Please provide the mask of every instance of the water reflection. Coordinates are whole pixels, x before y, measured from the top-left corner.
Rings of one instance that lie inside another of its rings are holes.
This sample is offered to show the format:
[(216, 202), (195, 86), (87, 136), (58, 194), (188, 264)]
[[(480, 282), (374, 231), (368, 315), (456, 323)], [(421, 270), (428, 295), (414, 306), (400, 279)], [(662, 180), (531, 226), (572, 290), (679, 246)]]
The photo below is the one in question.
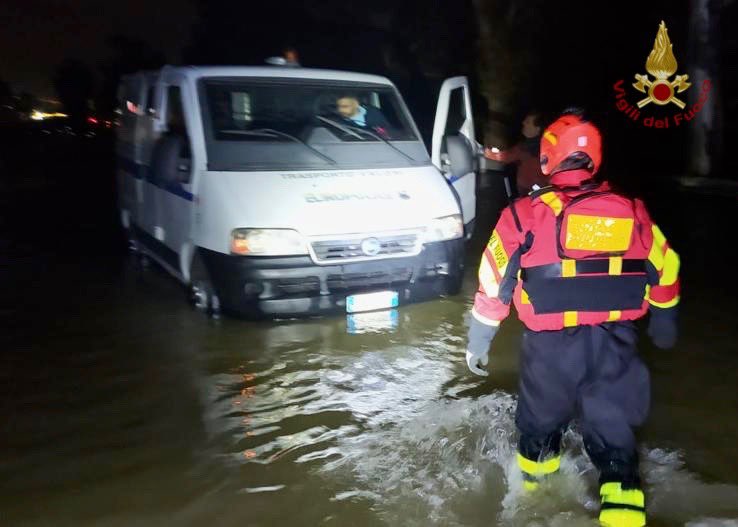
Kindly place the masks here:
[[(469, 376), (464, 360), (465, 320), (474, 283), (470, 276), (460, 297), (398, 309), (391, 330), (348, 333), (346, 318), (256, 324), (227, 319), (211, 322), (183, 304), (181, 289), (160, 272), (123, 266), (123, 274), (112, 277), (87, 268), (84, 282), (56, 282), (54, 275), (40, 275), (34, 287), (54, 294), (42, 304), (4, 314), (10, 326), (22, 328), (5, 338), (2, 377), (7, 456), (0, 461), (0, 507), (5, 525), (33, 525), (321, 525), (464, 526), (593, 525), (597, 503), (596, 475), (584, 453), (575, 427), (567, 433), (562, 473), (536, 495), (523, 495), (514, 458), (517, 437), (513, 423), (520, 325), (511, 320), (503, 326), (494, 342), (488, 379)], [(641, 453), (652, 525), (726, 526), (738, 515), (738, 489), (730, 478), (735, 458), (723, 458), (700, 441), (688, 442), (671, 421), (689, 422), (695, 433), (716, 428), (714, 423), (695, 418), (695, 405), (716, 401), (707, 393), (692, 388), (685, 396), (678, 391), (661, 393), (652, 426)], [(654, 370), (654, 385), (669, 390), (686, 370), (696, 373), (680, 382), (693, 388), (711, 375), (695, 345), (686, 338), (688, 353), (673, 356)], [(58, 313), (50, 332), (34, 331), (34, 317)], [(738, 433), (726, 422), (718, 451), (738, 438)], [(712, 384), (721, 401), (734, 396), (729, 382)], [(694, 468), (697, 461), (716, 475), (712, 481)], [(734, 358), (720, 355), (728, 370)], [(720, 409), (700, 410), (709, 417)]]

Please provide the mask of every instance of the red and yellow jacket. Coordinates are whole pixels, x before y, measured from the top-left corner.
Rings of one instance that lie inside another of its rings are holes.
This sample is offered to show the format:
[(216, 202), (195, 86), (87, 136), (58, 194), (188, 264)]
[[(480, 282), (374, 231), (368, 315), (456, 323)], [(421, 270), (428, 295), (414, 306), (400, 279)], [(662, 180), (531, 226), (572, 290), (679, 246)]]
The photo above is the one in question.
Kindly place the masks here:
[(547, 187), (515, 202), (503, 211), (482, 256), (479, 272), (479, 286), (471, 314), (485, 325), (496, 326), (508, 316), (512, 299), (522, 322), (532, 331), (555, 330), (578, 325), (594, 325), (610, 321), (634, 320), (644, 316), (650, 307), (670, 311), (679, 303), (679, 258), (650, 216), (642, 201), (629, 199), (615, 193), (604, 183), (584, 187), (574, 186), (591, 176), (585, 171), (571, 171), (555, 175), (557, 187)]

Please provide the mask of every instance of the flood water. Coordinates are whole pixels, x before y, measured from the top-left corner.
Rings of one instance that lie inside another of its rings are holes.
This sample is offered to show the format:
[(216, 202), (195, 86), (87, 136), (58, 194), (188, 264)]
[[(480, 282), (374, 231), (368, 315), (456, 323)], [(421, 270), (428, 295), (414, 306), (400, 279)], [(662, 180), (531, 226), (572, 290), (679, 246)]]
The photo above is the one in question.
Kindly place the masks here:
[[(259, 323), (229, 319), (209, 320), (186, 304), (182, 287), (157, 267), (141, 269), (121, 247), (110, 199), (89, 203), (81, 189), (90, 184), (106, 196), (109, 165), (92, 155), (76, 174), (67, 167), (60, 180), (48, 171), (52, 161), (32, 161), (31, 168), (5, 163), (22, 176), (0, 188), (2, 213), (2, 288), (0, 350), (0, 525), (91, 526), (461, 526), (596, 525), (597, 477), (583, 452), (575, 424), (567, 434), (562, 474), (533, 496), (523, 496), (513, 457), (517, 438), (513, 422), (521, 325), (511, 316), (494, 341), (488, 379), (471, 376), (464, 363), (465, 321), (476, 285), (474, 267), (496, 208), (493, 194), (482, 195), (480, 233), (469, 248), (472, 261), (460, 296), (400, 308), (396, 330), (367, 327), (364, 333), (348, 334), (345, 318)], [(736, 287), (729, 258), (718, 244), (730, 238), (736, 198), (670, 193), (656, 194), (655, 215), (683, 258), (684, 280), (681, 339), (675, 350), (659, 351), (642, 338), (642, 355), (651, 369), (653, 389), (652, 417), (640, 433), (650, 525), (738, 526), (738, 365)]]

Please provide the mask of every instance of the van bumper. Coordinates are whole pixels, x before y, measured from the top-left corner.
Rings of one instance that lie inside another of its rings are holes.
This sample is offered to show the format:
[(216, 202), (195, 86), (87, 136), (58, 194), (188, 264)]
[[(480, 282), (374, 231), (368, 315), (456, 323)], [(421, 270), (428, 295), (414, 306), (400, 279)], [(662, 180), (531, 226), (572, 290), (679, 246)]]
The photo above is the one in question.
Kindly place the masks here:
[(225, 254), (200, 248), (200, 252), (220, 299), (223, 310), (231, 314), (251, 318), (288, 318), (337, 314), (346, 312), (346, 297), (355, 294), (389, 290), (398, 292), (401, 305), (458, 293), (464, 269), (464, 240), (458, 239), (427, 244), (417, 256), (333, 265), (316, 265), (309, 256), (291, 257), (248, 257)]

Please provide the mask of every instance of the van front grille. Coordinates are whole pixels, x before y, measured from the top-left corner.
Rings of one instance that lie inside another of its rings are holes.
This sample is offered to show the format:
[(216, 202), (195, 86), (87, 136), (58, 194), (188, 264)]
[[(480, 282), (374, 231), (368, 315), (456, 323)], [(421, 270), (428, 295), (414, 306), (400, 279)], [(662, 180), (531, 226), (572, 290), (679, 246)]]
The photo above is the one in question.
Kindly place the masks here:
[(388, 287), (395, 284), (407, 282), (411, 279), (412, 273), (412, 269), (408, 268), (399, 268), (386, 271), (379, 271), (363, 273), (354, 273), (332, 274), (327, 277), (327, 287), (333, 292), (348, 290), (386, 286)]
[[(406, 233), (393, 235), (371, 236), (312, 242), (312, 247), (318, 262), (323, 263), (329, 263), (361, 259), (382, 258), (397, 256), (410, 256), (418, 254), (420, 250), (419, 239), (417, 233)], [(375, 248), (375, 252), (365, 252), (361, 245), (367, 240), (372, 240), (371, 245)]]

